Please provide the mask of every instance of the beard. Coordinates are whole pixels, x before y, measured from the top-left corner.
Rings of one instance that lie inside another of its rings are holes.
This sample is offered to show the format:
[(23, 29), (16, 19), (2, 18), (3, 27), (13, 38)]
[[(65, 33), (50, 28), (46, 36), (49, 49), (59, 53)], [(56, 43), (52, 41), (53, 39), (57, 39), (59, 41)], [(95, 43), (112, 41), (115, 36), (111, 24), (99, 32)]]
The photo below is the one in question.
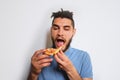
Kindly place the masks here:
[[(69, 41), (68, 43), (63, 51), (64, 52), (69, 48), (72, 41), (73, 36), (72, 36)], [(53, 46), (52, 44), (53, 48), (56, 48), (55, 42), (53, 38), (54, 37), (51, 37), (52, 41)]]

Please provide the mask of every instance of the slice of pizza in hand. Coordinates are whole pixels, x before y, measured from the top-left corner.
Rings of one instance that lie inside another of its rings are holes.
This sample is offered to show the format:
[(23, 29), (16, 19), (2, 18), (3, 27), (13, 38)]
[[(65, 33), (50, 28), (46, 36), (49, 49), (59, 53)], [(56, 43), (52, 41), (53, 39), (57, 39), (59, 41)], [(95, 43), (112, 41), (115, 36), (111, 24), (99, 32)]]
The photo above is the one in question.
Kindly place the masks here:
[(45, 54), (50, 55), (54, 55), (59, 52), (62, 48), (63, 47), (60, 47), (56, 49), (52, 48), (49, 48), (45, 50)]

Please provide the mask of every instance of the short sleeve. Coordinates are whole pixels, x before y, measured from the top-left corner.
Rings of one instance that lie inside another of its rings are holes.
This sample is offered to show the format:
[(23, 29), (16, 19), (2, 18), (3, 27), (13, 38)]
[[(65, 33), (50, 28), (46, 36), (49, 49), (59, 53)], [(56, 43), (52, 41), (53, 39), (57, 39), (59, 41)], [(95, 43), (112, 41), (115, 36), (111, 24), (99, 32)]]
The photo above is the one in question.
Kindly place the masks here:
[(89, 54), (85, 52), (83, 59), (82, 67), (81, 72), (81, 77), (84, 78), (93, 78), (92, 66), (91, 61)]

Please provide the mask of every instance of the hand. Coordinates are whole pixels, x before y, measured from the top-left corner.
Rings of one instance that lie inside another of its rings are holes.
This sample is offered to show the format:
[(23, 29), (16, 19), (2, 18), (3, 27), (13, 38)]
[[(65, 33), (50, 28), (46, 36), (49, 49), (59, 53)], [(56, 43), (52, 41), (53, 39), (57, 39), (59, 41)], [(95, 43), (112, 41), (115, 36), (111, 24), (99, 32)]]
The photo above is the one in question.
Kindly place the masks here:
[(72, 63), (66, 55), (61, 51), (54, 56), (54, 57), (57, 62), (58, 62), (60, 69), (61, 69), (67, 72), (72, 71), (70, 70), (74, 68), (74, 67)]
[[(66, 72), (70, 80), (82, 80), (81, 76), (79, 75), (76, 69), (72, 63), (66, 55), (61, 51), (54, 56), (55, 59), (58, 63), (60, 68)], [(86, 78), (86, 80), (87, 80), (87, 79)]]
[(32, 64), (31, 68), (31, 72), (37, 75), (41, 72), (42, 68), (49, 66), (52, 60), (50, 57), (50, 56), (44, 54), (44, 50), (39, 50), (37, 51), (36, 51), (32, 57), (31, 62), (31, 66)]

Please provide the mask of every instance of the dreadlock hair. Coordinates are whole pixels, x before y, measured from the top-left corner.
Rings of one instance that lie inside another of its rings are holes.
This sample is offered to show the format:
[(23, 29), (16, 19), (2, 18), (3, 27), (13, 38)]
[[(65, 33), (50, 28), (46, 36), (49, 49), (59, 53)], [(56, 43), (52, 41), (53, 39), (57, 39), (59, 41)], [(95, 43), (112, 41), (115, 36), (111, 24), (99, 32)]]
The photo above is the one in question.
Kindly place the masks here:
[(56, 17), (57, 18), (67, 18), (71, 20), (72, 22), (73, 29), (75, 25), (74, 23), (73, 16), (73, 12), (67, 11), (69, 10), (63, 10), (61, 7), (61, 11), (55, 12), (53, 12), (51, 18), (53, 17), (52, 25)]

